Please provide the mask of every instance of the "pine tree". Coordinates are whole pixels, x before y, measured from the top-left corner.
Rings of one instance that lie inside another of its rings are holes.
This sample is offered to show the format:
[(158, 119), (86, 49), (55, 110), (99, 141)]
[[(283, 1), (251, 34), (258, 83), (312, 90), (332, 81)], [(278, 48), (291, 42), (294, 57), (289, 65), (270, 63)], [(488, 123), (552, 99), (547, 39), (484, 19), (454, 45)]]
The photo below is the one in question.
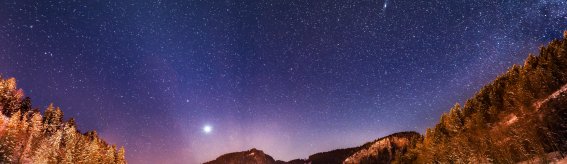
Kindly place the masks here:
[(28, 97), (24, 98), (21, 104), (20, 109), (22, 112), (23, 113), (27, 113), (27, 112), (32, 110), (31, 101), (32, 100)]
[(17, 90), (16, 82), (15, 78), (11, 78), (7, 80), (2, 80), (0, 84), (0, 109), (4, 115), (8, 116), (9, 117), (17, 110), (19, 110), (23, 95), (23, 91), (21, 89)]
[(106, 163), (115, 163), (116, 145), (111, 145), (113, 146), (107, 146), (106, 150), (104, 150), (105, 152), (103, 158), (103, 162)]
[(64, 147), (62, 148), (64, 149), (63, 154), (62, 163), (77, 163), (78, 161), (77, 157), (79, 157), (80, 156), (78, 151), (80, 151), (77, 144), (79, 141), (78, 134), (75, 132), (77, 131), (75, 127), (74, 122), (73, 120), (70, 121), (64, 124), (63, 133), (62, 143)]
[(458, 103), (456, 103), (452, 109), (451, 107), (451, 109), (447, 115), (445, 121), (445, 125), (450, 133), (457, 133), (463, 126), (463, 121), (460, 104)]
[(31, 115), (30, 124), (29, 122), (27, 137), (22, 155), (20, 157), (20, 162), (25, 163), (32, 163), (31, 158), (33, 154), (37, 148), (39, 137), (41, 137), (41, 135), (43, 128), (41, 121), (42, 121), (42, 117), (39, 111), (33, 111)]
[(19, 152), (19, 139), (18, 141), (19, 135), (20, 115), (21, 115), (19, 111), (12, 114), (12, 117), (9, 118), (6, 129), (6, 133), (0, 139), (0, 152), (1, 157), (0, 162), (12, 163), (17, 161), (17, 155)]
[(55, 131), (60, 127), (62, 123), (63, 115), (62, 111), (58, 107), (56, 108), (52, 105), (54, 104), (50, 104), (46, 110), (45, 112), (44, 123), (45, 127), (46, 125), (46, 131), (49, 133), (51, 133)]
[(125, 151), (124, 147), (121, 147), (116, 154), (115, 161), (116, 159), (115, 163), (118, 164), (125, 164), (127, 163), (125, 157)]
[(60, 149), (61, 142), (62, 136), (63, 134), (61, 130), (57, 130), (47, 137), (45, 137), (40, 141), (39, 146), (36, 152), (32, 158), (34, 162), (34, 163), (47, 164), (51, 164), (60, 163), (60, 160), (58, 159), (60, 155), (59, 151)]

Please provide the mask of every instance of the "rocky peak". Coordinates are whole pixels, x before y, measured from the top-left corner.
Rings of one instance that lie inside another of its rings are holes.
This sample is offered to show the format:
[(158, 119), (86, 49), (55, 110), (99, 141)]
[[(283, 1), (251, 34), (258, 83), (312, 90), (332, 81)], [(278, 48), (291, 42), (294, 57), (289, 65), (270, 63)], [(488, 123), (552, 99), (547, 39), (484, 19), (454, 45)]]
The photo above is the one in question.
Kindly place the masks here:
[(400, 132), (402, 133), (397, 133), (381, 138), (370, 143), (365, 144), (361, 149), (344, 160), (343, 164), (347, 164), (372, 163), (391, 163), (396, 160), (397, 156), (405, 153), (409, 145), (413, 144), (421, 138), (420, 134), (413, 132)]
[(266, 154), (262, 151), (255, 148), (253, 148), (247, 151), (231, 153), (223, 155), (212, 161), (204, 163), (207, 164), (275, 164), (276, 162), (272, 157)]

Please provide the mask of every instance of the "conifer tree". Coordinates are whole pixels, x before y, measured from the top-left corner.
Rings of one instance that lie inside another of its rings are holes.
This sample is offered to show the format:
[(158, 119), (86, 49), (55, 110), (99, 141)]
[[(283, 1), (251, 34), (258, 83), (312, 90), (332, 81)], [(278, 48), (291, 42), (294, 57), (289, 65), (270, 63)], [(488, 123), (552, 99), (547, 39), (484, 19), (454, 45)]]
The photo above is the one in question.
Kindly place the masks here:
[(77, 163), (78, 160), (76, 158), (80, 156), (78, 150), (77, 144), (78, 140), (79, 139), (77, 135), (76, 130), (74, 123), (71, 121), (64, 124), (63, 132), (62, 145), (64, 146), (63, 159), (62, 163)]
[(29, 125), (27, 129), (28, 131), (27, 135), (27, 139), (25, 141), (24, 148), (21, 156), (20, 157), (20, 161), (23, 163), (32, 163), (31, 158), (33, 154), (37, 148), (39, 137), (41, 137), (41, 135), (43, 127), (41, 121), (42, 121), (42, 117), (39, 111), (34, 111), (31, 113), (31, 117)]
[(125, 164), (127, 163), (125, 157), (125, 151), (124, 147), (121, 147), (116, 154), (115, 161), (116, 159), (115, 163), (118, 164)]

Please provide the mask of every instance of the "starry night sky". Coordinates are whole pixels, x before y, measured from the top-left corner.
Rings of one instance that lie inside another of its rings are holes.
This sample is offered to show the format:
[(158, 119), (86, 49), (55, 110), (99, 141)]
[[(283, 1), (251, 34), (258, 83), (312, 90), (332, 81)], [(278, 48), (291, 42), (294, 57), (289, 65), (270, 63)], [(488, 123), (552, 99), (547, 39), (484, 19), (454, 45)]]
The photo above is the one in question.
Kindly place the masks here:
[[(567, 27), (567, 2), (563, 0), (494, 1), (452, 0), (431, 1), (415, 0), (343, 0), (321, 1), (288, 0), (240, 1), (208, 1), (129, 0), (113, 1), (92, 0), (76, 1), (29, 1), (12, 0), (0, 2), (0, 73), (5, 77), (15, 77), (36, 107), (44, 109), (51, 101), (64, 110), (66, 118), (75, 117), (82, 132), (95, 129), (109, 143), (125, 146), (129, 163), (196, 163), (211, 160), (224, 153), (247, 150), (254, 147), (263, 150), (277, 159), (288, 160), (307, 157), (313, 153), (335, 149), (356, 146), (394, 132), (411, 130), (422, 132), (436, 123), (441, 114), (458, 102), (462, 102), (513, 64), (521, 64), (529, 53), (535, 53), (540, 45), (560, 36)], [(206, 133), (203, 126), (211, 126), (210, 132)]]

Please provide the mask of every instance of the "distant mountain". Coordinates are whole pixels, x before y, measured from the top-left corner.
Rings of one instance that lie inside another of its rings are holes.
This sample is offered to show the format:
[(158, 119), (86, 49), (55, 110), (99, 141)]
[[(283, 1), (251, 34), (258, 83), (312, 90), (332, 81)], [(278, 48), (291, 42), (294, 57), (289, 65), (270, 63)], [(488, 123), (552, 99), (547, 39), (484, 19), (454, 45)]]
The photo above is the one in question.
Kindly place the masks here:
[(251, 149), (251, 150), (240, 152), (231, 153), (223, 155), (212, 161), (204, 163), (207, 164), (271, 164), (284, 163), (280, 161), (278, 162), (277, 162), (270, 156), (264, 153), (263, 151), (255, 149)]
[(361, 149), (362, 149), (362, 145), (361, 147), (348, 148), (344, 149), (339, 149), (326, 152), (317, 153), (310, 156), (307, 160), (303, 160), (305, 164), (310, 162), (314, 164), (322, 164), (326, 163), (331, 164), (339, 164), (341, 163), (347, 158)]
[(514, 65), (506, 72), (484, 87), (462, 106), (458, 103), (446, 113), (442, 115), (439, 122), (434, 127), (427, 129), (424, 136), (414, 132), (403, 132), (390, 135), (365, 144), (359, 147), (335, 150), (312, 155), (307, 159), (292, 160), (286, 163), (338, 164), (393, 163), (550, 163), (556, 161), (565, 162), (567, 154), (567, 30), (562, 40), (554, 40), (546, 46), (540, 48), (539, 55), (529, 55), (525, 62), (522, 66)]
[(362, 163), (360, 162), (376, 162), (381, 163), (395, 161), (399, 159), (402, 155), (406, 153), (409, 147), (413, 147), (417, 143), (423, 138), (419, 133), (413, 132), (398, 132), (400, 133), (395, 133), (388, 136), (377, 139), (375, 141), (369, 142), (361, 146), (352, 148), (340, 149), (327, 152), (317, 153), (311, 156), (305, 161), (306, 163), (321, 164)]
[(404, 160), (404, 156), (409, 150), (411, 148), (415, 147), (416, 144), (422, 141), (422, 137), (419, 133), (413, 132), (402, 132), (398, 133), (395, 133), (377, 140), (373, 142), (366, 144), (359, 148), (359, 150), (341, 162), (347, 164), (372, 163), (391, 163)]
[(225, 154), (212, 161), (205, 163), (206, 164), (285, 164), (302, 164), (306, 163), (317, 164), (340, 164), (344, 162), (347, 163), (374, 162), (390, 162), (395, 161), (402, 157), (407, 151), (410, 146), (414, 146), (417, 142), (421, 141), (422, 137), (419, 133), (413, 132), (400, 132), (381, 138), (358, 147), (343, 149), (339, 149), (327, 152), (318, 153), (310, 156), (308, 159), (298, 159), (286, 162), (282, 161), (276, 161), (270, 156), (259, 150), (253, 149), (248, 151)]

